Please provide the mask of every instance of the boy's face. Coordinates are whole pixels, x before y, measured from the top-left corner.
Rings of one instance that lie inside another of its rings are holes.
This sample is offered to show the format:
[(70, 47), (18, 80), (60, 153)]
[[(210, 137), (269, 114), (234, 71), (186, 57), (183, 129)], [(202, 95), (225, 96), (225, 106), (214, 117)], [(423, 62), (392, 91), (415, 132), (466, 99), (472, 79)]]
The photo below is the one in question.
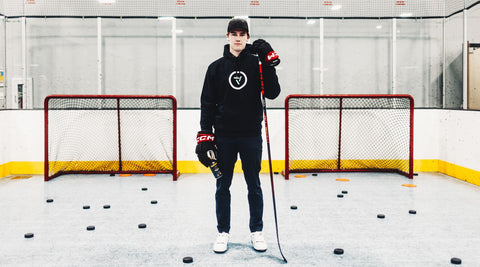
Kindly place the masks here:
[(227, 33), (227, 38), (229, 42), (230, 46), (230, 49), (238, 53), (239, 53), (245, 49), (246, 45), (250, 38), (248, 34), (244, 31), (238, 31), (234, 30), (234, 31)]

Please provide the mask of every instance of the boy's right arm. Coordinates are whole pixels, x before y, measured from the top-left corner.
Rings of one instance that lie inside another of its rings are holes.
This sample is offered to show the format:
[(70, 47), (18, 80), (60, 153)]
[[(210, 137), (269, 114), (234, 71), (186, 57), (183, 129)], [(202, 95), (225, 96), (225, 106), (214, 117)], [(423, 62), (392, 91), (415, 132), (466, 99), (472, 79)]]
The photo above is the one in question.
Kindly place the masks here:
[(213, 83), (212, 75), (211, 66), (210, 66), (207, 71), (205, 78), (201, 96), (201, 117), (200, 122), (201, 130), (197, 134), (197, 145), (195, 151), (199, 160), (204, 166), (208, 167), (212, 164), (212, 160), (208, 155), (208, 151), (212, 150), (215, 155), (217, 150), (216, 148), (213, 131), (214, 116), (216, 107)]

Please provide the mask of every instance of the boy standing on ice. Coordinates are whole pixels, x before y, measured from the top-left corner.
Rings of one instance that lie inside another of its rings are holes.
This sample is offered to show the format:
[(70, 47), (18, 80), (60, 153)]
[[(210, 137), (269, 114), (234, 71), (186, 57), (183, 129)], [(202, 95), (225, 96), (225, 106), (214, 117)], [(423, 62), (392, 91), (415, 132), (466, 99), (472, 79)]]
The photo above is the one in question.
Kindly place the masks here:
[(280, 62), (278, 56), (267, 42), (261, 39), (257, 40), (251, 45), (247, 43), (250, 38), (248, 24), (245, 19), (231, 19), (228, 25), (226, 36), (229, 43), (224, 46), (223, 56), (209, 65), (205, 78), (201, 96), (201, 118), (200, 122), (201, 130), (198, 134), (196, 152), (201, 163), (209, 168), (212, 164), (212, 150), (214, 158), (218, 158), (218, 165), (222, 173), (221, 177), (216, 180), (216, 191), (215, 195), (217, 224), (218, 235), (212, 249), (218, 253), (226, 252), (229, 238), (231, 197), (230, 190), (235, 163), (239, 153), (248, 190), (248, 199), (250, 214), (249, 226), (251, 233), (251, 239), (254, 249), (262, 252), (267, 250), (267, 245), (262, 233), (263, 227), (263, 196), (259, 177), (262, 155), (262, 122), (263, 118), (261, 96), (261, 86), (258, 59), (262, 60), (263, 72), (264, 94), (266, 98), (274, 99), (280, 94), (280, 87), (274, 66)]

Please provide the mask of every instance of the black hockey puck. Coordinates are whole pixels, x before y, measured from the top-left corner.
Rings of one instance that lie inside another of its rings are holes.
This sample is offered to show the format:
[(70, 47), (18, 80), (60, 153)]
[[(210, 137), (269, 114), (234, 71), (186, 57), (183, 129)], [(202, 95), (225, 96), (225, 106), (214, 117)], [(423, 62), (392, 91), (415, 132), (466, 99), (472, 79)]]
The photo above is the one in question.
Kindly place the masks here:
[(153, 200), (152, 199), (151, 204), (157, 204), (159, 202), (157, 200)]
[(110, 173), (110, 176), (114, 176), (116, 175), (112, 173), (111, 175)]
[(145, 187), (140, 190), (145, 191), (149, 190), (147, 189), (149, 188), (145, 188)]
[(143, 223), (142, 223), (138, 225), (138, 228), (143, 229), (147, 227), (147, 225)]
[(458, 265), (462, 263), (462, 260), (459, 258), (454, 257), (453, 259), (452, 257), (450, 262), (453, 264), (457, 264)]
[(87, 226), (86, 230), (88, 231), (92, 231), (95, 230), (95, 226), (94, 226), (90, 225), (92, 226)]
[(377, 218), (382, 219), (386, 218), (385, 217), (385, 215), (383, 214), (379, 214), (378, 213)]
[[(275, 175), (278, 175), (280, 173), (278, 172), (274, 172)], [(187, 256), (187, 258), (188, 258), (188, 257)], [(185, 259), (185, 258), (184, 257), (184, 259)]]
[(193, 262), (193, 258), (189, 256), (183, 258), (183, 263), (192, 263)]
[(417, 213), (416, 210), (409, 210), (409, 214), (416, 214)]
[(337, 198), (343, 198), (344, 197), (343, 194), (337, 194)]
[(51, 199), (47, 199), (46, 201), (47, 203), (51, 203), (55, 200)]
[(344, 252), (345, 251), (341, 248), (335, 248), (334, 250), (334, 254), (338, 255), (342, 255)]
[(90, 209), (90, 206), (89, 205), (85, 205), (84, 204), (83, 209)]
[(295, 210), (297, 209), (297, 206), (296, 205), (292, 205), (291, 207), (290, 205), (290, 209)]
[(32, 233), (27, 233), (23, 236), (26, 238), (33, 238), (34, 236), (34, 234)]
[(342, 194), (348, 194), (348, 191), (344, 190), (343, 189)]
[(108, 205), (104, 205), (103, 208), (106, 209), (110, 209), (111, 207), (111, 206), (107, 204)]
[(312, 176), (318, 176), (318, 174), (317, 173), (313, 173)]

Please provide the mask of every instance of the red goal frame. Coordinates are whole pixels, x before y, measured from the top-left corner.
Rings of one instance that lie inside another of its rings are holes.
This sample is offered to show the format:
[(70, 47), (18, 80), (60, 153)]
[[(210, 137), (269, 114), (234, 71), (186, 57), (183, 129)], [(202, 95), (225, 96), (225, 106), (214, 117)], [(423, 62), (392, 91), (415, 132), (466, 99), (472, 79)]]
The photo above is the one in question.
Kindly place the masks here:
[[(413, 163), (414, 119), (414, 100), (411, 95), (403, 94), (352, 94), (330, 95), (300, 94), (294, 94), (286, 97), (285, 102), (285, 169), (283, 173), (287, 181), (290, 173), (324, 172), (397, 172), (411, 179), (412, 179), (414, 174), (413, 169)], [(409, 99), (410, 103), (409, 110), (409, 155), (408, 162), (409, 168), (408, 173), (400, 170), (384, 169), (343, 169), (340, 167), (341, 157), (340, 147), (342, 142), (341, 127), (343, 109), (341, 104), (345, 98), (404, 98)], [(293, 98), (336, 98), (340, 99), (339, 114), (339, 128), (338, 139), (339, 137), (338, 146), (338, 167), (334, 169), (304, 169), (290, 170), (289, 157), (289, 100)]]
[[(177, 164), (177, 102), (175, 97), (171, 95), (48, 95), (44, 101), (44, 181), (48, 181), (58, 176), (66, 174), (147, 174), (171, 173), (175, 182), (179, 175)], [(49, 100), (54, 99), (59, 99), (59, 98), (108, 99), (117, 99), (117, 105), (118, 136), (119, 164), (119, 169), (110, 171), (64, 171), (49, 175), (49, 138), (48, 140), (49, 132), (49, 119), (48, 115), (49, 107)], [(157, 99), (159, 98), (167, 98), (172, 100), (172, 116), (173, 120), (172, 125), (173, 137), (172, 166), (172, 170), (144, 170), (136, 171), (132, 170), (126, 171), (122, 170), (121, 148), (120, 123), (120, 108), (119, 103), (120, 99)]]

